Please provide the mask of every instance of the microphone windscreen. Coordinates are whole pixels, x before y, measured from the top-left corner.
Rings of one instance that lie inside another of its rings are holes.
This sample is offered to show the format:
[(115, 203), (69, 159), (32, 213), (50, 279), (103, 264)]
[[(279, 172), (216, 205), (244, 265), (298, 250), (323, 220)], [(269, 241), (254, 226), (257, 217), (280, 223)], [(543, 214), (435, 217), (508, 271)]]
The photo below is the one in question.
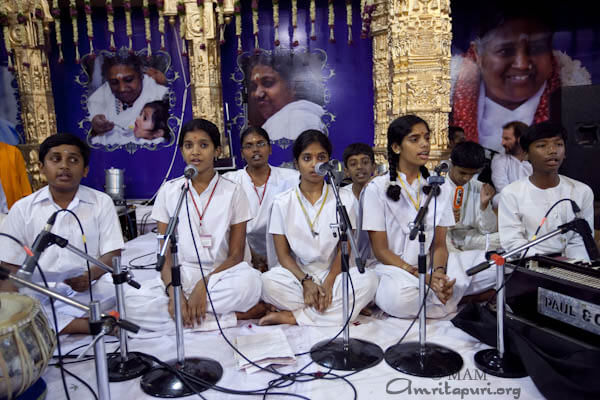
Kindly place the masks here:
[(193, 179), (198, 173), (198, 171), (196, 167), (193, 165), (189, 164), (185, 167), (184, 172), (184, 176), (189, 179)]

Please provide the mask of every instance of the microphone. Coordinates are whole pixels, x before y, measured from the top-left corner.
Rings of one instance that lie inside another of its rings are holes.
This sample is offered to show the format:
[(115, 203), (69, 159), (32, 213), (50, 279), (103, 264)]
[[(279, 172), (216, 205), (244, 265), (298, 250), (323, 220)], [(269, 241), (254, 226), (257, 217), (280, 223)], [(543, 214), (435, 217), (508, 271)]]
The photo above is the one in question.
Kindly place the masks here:
[(43, 251), (52, 244), (52, 235), (50, 232), (54, 224), (59, 211), (55, 211), (49, 218), (41, 232), (37, 236), (31, 248), (32, 252), (28, 254), (23, 264), (22, 268), (17, 271), (17, 276), (27, 280), (30, 280), (36, 265)]
[(438, 175), (449, 170), (449, 163), (445, 161), (443, 161), (434, 168), (434, 172)]
[(343, 172), (342, 164), (337, 160), (333, 159), (328, 162), (324, 163), (325, 162), (320, 162), (315, 165), (315, 171), (318, 175), (323, 176), (327, 175), (328, 172), (336, 173), (337, 172)]
[(198, 171), (196, 167), (194, 165), (190, 164), (189, 164), (185, 167), (184, 172), (184, 177), (187, 179), (192, 179), (198, 175)]
[(586, 220), (582, 218), (577, 218), (570, 223), (570, 229), (574, 231), (580, 235), (583, 241), (586, 251), (591, 262), (600, 260), (600, 252), (594, 240), (590, 226)]
[(453, 209), (456, 210), (460, 209), (462, 205), (464, 193), (464, 188), (461, 186), (457, 186), (455, 191), (453, 205)]
[(576, 219), (572, 229), (581, 236), (589, 258), (591, 262), (595, 261), (600, 260), (600, 252), (594, 240), (590, 225), (581, 215), (581, 210), (577, 203), (573, 200), (569, 199), (572, 209)]

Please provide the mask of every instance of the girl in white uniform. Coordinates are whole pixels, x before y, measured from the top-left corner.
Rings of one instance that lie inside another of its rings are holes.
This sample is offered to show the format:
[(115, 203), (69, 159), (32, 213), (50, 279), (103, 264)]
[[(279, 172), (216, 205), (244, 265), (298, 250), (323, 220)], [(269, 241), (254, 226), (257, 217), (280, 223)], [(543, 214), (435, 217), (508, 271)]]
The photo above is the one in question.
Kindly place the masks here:
[(224, 174), (224, 176), (240, 184), (246, 194), (253, 219), (247, 222), (247, 239), (252, 255), (252, 263), (254, 267), (264, 272), (267, 268), (267, 225), (275, 195), (295, 186), (298, 182), (299, 172), (293, 169), (276, 167), (269, 165), (268, 160), (271, 153), (271, 147), (269, 135), (262, 127), (249, 127), (241, 133), (242, 158), (248, 163), (245, 168)]
[[(294, 143), (293, 156), (301, 177), (299, 185), (276, 196), (273, 204), (268, 232), (272, 235), (279, 264), (262, 275), (263, 283), (263, 300), (281, 311), (269, 313), (258, 322), (263, 325), (283, 323), (303, 325), (338, 326), (343, 325), (341, 258), (338, 241), (330, 225), (336, 222), (336, 202), (332, 188), (315, 171), (315, 163), (326, 162), (330, 159), (332, 148), (330, 141), (322, 132), (309, 130), (302, 133)], [(356, 268), (351, 268), (350, 273), (355, 293), (355, 301), (352, 319), (373, 299), (377, 286), (377, 276), (370, 270), (361, 275)], [(341, 193), (342, 199), (354, 226), (354, 200), (349, 193)]]
[[(258, 304), (261, 291), (260, 273), (244, 261), (246, 223), (251, 217), (246, 196), (240, 185), (216, 173), (212, 163), (221, 151), (218, 127), (204, 119), (195, 119), (185, 124), (180, 135), (179, 147), (186, 163), (194, 165), (199, 173), (193, 178), (180, 213), (177, 229), (183, 293), (182, 310), (184, 325), (190, 327), (199, 324), (213, 310), (208, 303), (207, 291), (209, 291), (216, 311), (226, 326), (235, 325), (236, 317), (245, 317), (247, 312)], [(167, 251), (165, 264), (159, 278), (143, 282), (141, 290), (129, 290), (126, 295), (127, 317), (147, 330), (159, 331), (173, 328), (170, 322), (174, 315), (173, 288), (171, 284), (171, 251)], [(157, 221), (159, 234), (164, 234), (170, 217), (174, 214), (179, 194), (186, 181), (182, 176), (165, 184), (159, 191), (151, 216)], [(202, 264), (199, 266), (196, 248)], [(204, 281), (200, 267), (204, 270)]]
[[(420, 306), (418, 290), (418, 272), (417, 265), (419, 250), (419, 239), (409, 240), (410, 225), (426, 198), (423, 189), (429, 174), (425, 165), (429, 158), (430, 146), (430, 131), (426, 122), (415, 115), (406, 115), (395, 120), (388, 128), (388, 149), (389, 173), (373, 179), (363, 191), (362, 208), (362, 229), (369, 231), (370, 242), (374, 259), (372, 263), (379, 278), (379, 285), (375, 300), (377, 305), (388, 314), (398, 317), (412, 317), (417, 315)], [(428, 270), (425, 281), (432, 284), (427, 299), (427, 317), (441, 317), (455, 310), (458, 303), (469, 287), (471, 280), (463, 271), (479, 259), (483, 260), (483, 252), (476, 254), (468, 254), (464, 264), (454, 252), (449, 260), (446, 245), (447, 227), (454, 225), (449, 185), (442, 185), (440, 195), (429, 204), (429, 210), (424, 219), (426, 240), (425, 248), (428, 253), (433, 252), (433, 270)], [(488, 280), (483, 284), (490, 287), (495, 279), (485, 274)]]

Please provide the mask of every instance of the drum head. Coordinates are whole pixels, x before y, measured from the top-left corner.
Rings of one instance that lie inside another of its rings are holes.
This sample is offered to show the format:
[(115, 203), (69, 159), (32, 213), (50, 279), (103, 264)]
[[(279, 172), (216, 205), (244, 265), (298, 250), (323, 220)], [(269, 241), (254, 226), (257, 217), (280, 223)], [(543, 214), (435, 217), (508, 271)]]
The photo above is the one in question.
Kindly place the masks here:
[(34, 304), (34, 300), (27, 296), (16, 293), (0, 293), (0, 335), (2, 331), (8, 328), (12, 328), (16, 323), (22, 320), (31, 314)]

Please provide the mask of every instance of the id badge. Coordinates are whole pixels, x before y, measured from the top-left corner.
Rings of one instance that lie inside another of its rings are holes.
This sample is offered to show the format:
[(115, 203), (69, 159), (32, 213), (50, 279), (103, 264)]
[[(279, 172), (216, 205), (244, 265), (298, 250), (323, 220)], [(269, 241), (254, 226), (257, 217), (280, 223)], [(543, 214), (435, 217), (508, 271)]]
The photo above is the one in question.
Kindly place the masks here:
[(204, 248), (211, 248), (213, 243), (212, 236), (210, 235), (201, 234), (200, 236), (199, 234), (200, 242), (201, 246)]

